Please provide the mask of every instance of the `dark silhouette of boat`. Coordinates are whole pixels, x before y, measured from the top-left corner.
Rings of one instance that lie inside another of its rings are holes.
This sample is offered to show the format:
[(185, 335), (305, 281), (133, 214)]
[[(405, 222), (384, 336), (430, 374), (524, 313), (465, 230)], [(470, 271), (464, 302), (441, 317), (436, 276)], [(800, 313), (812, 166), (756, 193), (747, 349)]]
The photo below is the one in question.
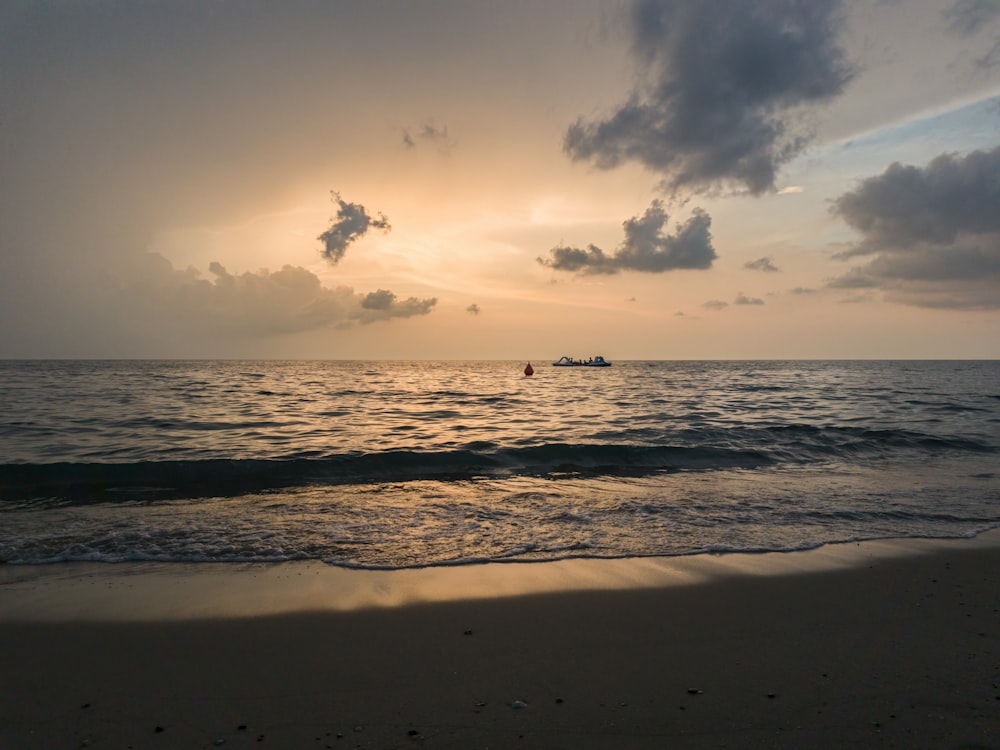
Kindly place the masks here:
[(564, 356), (552, 363), (553, 366), (562, 367), (608, 367), (613, 366), (611, 362), (605, 360), (603, 356), (595, 356), (587, 360), (575, 360), (568, 356)]

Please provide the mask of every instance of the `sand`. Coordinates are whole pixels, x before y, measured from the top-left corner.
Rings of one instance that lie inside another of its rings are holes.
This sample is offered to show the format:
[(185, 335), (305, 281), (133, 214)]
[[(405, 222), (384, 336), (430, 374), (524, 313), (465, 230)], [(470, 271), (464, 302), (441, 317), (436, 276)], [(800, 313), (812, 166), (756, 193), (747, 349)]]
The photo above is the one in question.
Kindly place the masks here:
[(54, 566), (28, 569), (6, 566), (0, 575), (0, 747), (5, 748), (734, 748), (1000, 748), (1000, 535), (994, 532), (970, 541), (843, 545), (809, 553), (688, 558), (680, 561), (583, 561), (387, 573), (323, 570), (313, 566)]

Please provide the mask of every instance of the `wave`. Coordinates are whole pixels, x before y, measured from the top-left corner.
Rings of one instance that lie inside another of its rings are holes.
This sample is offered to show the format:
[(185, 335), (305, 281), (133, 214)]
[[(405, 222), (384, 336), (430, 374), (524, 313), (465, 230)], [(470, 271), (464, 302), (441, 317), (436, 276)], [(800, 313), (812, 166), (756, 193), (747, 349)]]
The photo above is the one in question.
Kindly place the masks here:
[(993, 521), (972, 525), (939, 525), (922, 531), (912, 530), (831, 533), (830, 538), (803, 538), (796, 541), (779, 540), (738, 543), (716, 542), (682, 549), (669, 546), (657, 549), (621, 551), (597, 550), (585, 541), (542, 548), (530, 542), (490, 553), (464, 555), (459, 557), (418, 560), (362, 560), (327, 555), (320, 551), (284, 550), (271, 546), (238, 545), (220, 538), (216, 545), (201, 545), (196, 549), (183, 543), (171, 548), (169, 539), (157, 539), (158, 544), (144, 546), (133, 539), (106, 538), (100, 539), (51, 539), (7, 549), (0, 542), (0, 565), (41, 565), (82, 562), (99, 563), (206, 563), (221, 564), (280, 563), (294, 561), (313, 560), (344, 569), (382, 571), (428, 568), (460, 567), (485, 564), (525, 564), (576, 559), (595, 560), (690, 557), (708, 555), (790, 553), (846, 544), (897, 539), (971, 539), (1000, 527), (1000, 522)]
[(550, 443), (507, 446), (479, 440), (451, 450), (392, 449), (372, 452), (358, 451), (332, 455), (300, 454), (274, 458), (206, 458), (125, 462), (0, 463), (0, 502), (23, 502), (43, 499), (76, 503), (192, 497), (231, 496), (278, 489), (323, 484), (335, 485), (428, 480), (454, 481), (519, 476), (547, 477), (586, 476), (637, 476), (665, 472), (753, 469), (778, 464), (799, 464), (821, 461), (878, 460), (901, 451), (938, 455), (943, 452), (996, 453), (996, 447), (967, 437), (937, 436), (906, 430), (800, 425), (791, 424), (716, 431), (711, 428), (691, 430), (678, 437), (688, 444), (582, 443)]
[(764, 454), (756, 451), (697, 447), (575, 444), (551, 444), (502, 448), (480, 441), (471, 449), (434, 452), (403, 450), (348, 454), (314, 458), (261, 459), (215, 459), (103, 463), (0, 464), (0, 501), (22, 501), (45, 498), (74, 502), (105, 501), (120, 498), (147, 500), (178, 497), (231, 496), (253, 492), (319, 484), (341, 485), (424, 480), (467, 480), (487, 477), (593, 475), (636, 475), (668, 471), (699, 471), (726, 468), (754, 468), (771, 462)]

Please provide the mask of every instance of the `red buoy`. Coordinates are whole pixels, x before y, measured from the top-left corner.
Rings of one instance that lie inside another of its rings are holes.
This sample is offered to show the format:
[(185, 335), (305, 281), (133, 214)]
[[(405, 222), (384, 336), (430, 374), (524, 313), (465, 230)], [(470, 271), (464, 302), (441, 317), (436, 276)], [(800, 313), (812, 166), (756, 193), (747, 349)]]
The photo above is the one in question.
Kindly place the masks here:
[(531, 364), (530, 365), (530, 361), (525, 368), (524, 371), (525, 376), (529, 376), (533, 375), (534, 371)]

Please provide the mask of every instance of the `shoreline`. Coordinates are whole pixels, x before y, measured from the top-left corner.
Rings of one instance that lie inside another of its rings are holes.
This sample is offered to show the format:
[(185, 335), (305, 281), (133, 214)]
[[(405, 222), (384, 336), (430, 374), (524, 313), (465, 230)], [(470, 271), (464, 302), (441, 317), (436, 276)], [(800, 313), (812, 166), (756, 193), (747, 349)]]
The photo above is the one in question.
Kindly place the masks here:
[(704, 584), (728, 578), (798, 575), (848, 569), (894, 558), (920, 556), (952, 550), (1000, 548), (1000, 529), (992, 529), (969, 538), (949, 539), (898, 538), (825, 544), (812, 549), (783, 552), (740, 552), (628, 558), (572, 558), (550, 561), (506, 561), (384, 570), (339, 567), (316, 561), (293, 561), (277, 563), (211, 563), (155, 562), (100, 563), (75, 562), (40, 565), (0, 565), (0, 621), (146, 621), (249, 617), (300, 612), (338, 612), (468, 600), (472, 601), (567, 592), (655, 589)]
[[(489, 598), (470, 598), (453, 585), (436, 589), (418, 576), (348, 576), (365, 583), (348, 592), (296, 565), (269, 576), (150, 570), (87, 573), (51, 571), (40, 577), (2, 578), (0, 600), (0, 747), (23, 750), (59, 747), (156, 748), (539, 748), (546, 750), (612, 748), (956, 748), (1000, 748), (1000, 533), (967, 540), (909, 540), (854, 544), (805, 552), (673, 560), (678, 566), (637, 566), (638, 561), (571, 561), (475, 570), (477, 584), (508, 581)], [(404, 583), (419, 582), (418, 596), (401, 591)], [(332, 609), (331, 591), (350, 609)]]

